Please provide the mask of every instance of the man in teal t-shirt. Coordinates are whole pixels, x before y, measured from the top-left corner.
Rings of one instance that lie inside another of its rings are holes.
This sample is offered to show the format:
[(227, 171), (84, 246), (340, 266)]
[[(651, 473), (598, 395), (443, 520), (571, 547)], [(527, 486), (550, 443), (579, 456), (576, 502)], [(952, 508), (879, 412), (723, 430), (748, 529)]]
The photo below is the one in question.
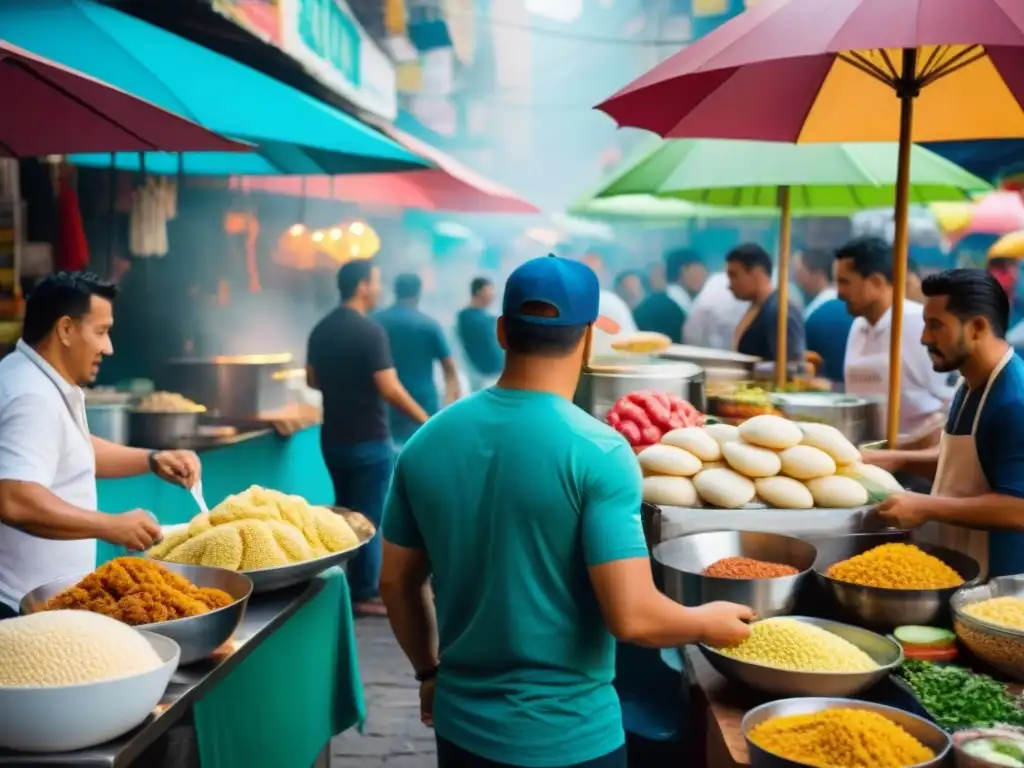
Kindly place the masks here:
[[(626, 768), (621, 709), (613, 686), (615, 637), (659, 648), (702, 639), (717, 645), (737, 642), (748, 634), (749, 609), (722, 603), (689, 610), (660, 595), (654, 585), (640, 519), (641, 475), (634, 454), (622, 437), (571, 403), (595, 323), (608, 324), (598, 316), (599, 288), (595, 274), (583, 264), (550, 257), (528, 261), (509, 277), (497, 333), (508, 357), (499, 383), (438, 413), (409, 441), (400, 455), (383, 520), (385, 554), (381, 588), (393, 629), (420, 679), (424, 720), (436, 725), (440, 768), (577, 768)], [(436, 631), (426, 580), (430, 575), (436, 597)]]

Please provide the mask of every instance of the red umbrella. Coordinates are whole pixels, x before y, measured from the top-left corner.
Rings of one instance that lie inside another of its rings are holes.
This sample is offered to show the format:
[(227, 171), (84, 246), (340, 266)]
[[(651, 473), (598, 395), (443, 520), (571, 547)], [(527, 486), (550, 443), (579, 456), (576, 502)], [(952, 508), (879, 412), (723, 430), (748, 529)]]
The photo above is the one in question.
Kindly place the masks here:
[(0, 97), (6, 108), (0, 127), (0, 155), (17, 157), (96, 152), (164, 150), (169, 151), (249, 151), (249, 145), (229, 140), (198, 125), (91, 77), (42, 58), (0, 40)]
[(623, 125), (645, 128), (667, 137), (729, 138), (795, 142), (899, 141), (901, 145), (895, 210), (894, 279), (896, 294), (893, 311), (888, 438), (894, 440), (898, 431), (899, 357), (907, 250), (907, 215), (910, 144), (915, 141), (964, 140), (1024, 136), (1024, 3), (1020, 0), (761, 0), (755, 7), (726, 23), (641, 77), (597, 107)]
[(382, 130), (408, 149), (433, 163), (437, 168), (425, 170), (323, 177), (272, 177), (262, 176), (232, 177), (231, 184), (233, 188), (282, 194), (332, 199), (360, 204), (473, 213), (538, 213), (536, 207), (510, 190), (482, 176), (443, 152), (391, 126), (380, 126)]

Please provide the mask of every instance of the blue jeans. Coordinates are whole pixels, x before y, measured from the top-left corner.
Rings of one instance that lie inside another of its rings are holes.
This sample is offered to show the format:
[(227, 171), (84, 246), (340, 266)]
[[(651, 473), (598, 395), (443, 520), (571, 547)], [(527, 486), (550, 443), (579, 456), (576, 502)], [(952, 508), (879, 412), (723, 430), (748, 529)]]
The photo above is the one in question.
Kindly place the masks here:
[[(499, 763), (474, 755), (437, 735), (437, 754), (438, 768), (515, 768), (512, 764)], [(627, 748), (623, 746), (617, 750), (600, 758), (571, 766), (565, 766), (562, 768), (627, 768)]]
[[(380, 441), (351, 444), (332, 443), (322, 439), (321, 446), (324, 459), (334, 487), (335, 505), (363, 513), (379, 530), (394, 463), (394, 450), (390, 442)], [(377, 596), (382, 557), (382, 541), (379, 532), (346, 566), (352, 602), (364, 602)]]

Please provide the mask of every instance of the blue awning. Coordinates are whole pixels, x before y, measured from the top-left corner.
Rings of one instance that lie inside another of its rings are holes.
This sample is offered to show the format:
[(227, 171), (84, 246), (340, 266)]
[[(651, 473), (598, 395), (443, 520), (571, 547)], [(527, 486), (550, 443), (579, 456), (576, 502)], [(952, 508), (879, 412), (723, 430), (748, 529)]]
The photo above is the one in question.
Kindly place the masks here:
[(1001, 177), (1024, 170), (1024, 139), (998, 139), (994, 140), (932, 143), (924, 146), (975, 174), (996, 183)]
[[(429, 163), (353, 117), (245, 65), (143, 21), (90, 0), (6, 0), (0, 4), (0, 36), (14, 44), (91, 75), (191, 119), (211, 130), (258, 144), (293, 145), (338, 154), (330, 173), (382, 171), (429, 167)], [(347, 158), (357, 168), (347, 171)], [(368, 169), (368, 158), (376, 162)]]

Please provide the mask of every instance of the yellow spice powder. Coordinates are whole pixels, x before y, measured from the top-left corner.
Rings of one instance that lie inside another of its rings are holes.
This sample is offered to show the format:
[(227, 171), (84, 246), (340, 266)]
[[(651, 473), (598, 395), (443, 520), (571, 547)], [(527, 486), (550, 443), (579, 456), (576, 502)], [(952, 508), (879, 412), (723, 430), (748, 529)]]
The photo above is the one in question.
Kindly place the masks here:
[(1024, 631), (1024, 599), (1010, 596), (989, 599), (965, 606), (962, 611), (970, 617), (1016, 630)]
[(935, 758), (935, 753), (889, 719), (879, 713), (851, 708), (824, 710), (814, 714), (783, 716), (769, 720), (755, 727), (750, 734), (751, 741), (762, 749), (779, 757), (819, 768), (908, 768)]
[(878, 664), (869, 656), (857, 647), (839, 636), (817, 626), (791, 618), (774, 618), (756, 622), (752, 625), (750, 636), (739, 645), (719, 650), (722, 654), (748, 662), (792, 671), (847, 673), (871, 671), (878, 668)]
[(964, 580), (957, 572), (941, 560), (910, 544), (893, 543), (879, 546), (849, 559), (830, 566), (826, 573), (829, 578), (858, 585), (894, 589), (940, 589), (960, 586)]

